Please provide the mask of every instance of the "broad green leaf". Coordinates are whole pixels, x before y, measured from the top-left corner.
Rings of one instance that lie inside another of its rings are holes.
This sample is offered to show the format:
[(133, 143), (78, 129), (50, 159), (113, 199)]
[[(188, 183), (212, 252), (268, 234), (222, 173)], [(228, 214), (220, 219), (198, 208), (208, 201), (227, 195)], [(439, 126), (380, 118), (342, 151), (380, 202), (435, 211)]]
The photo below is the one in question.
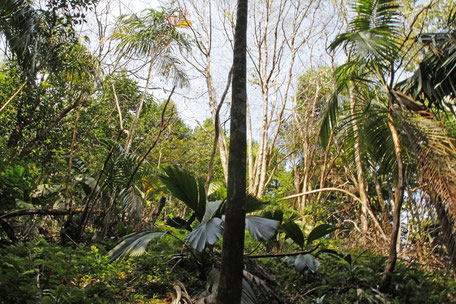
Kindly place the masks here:
[(193, 248), (200, 252), (205, 248), (207, 244), (212, 245), (217, 242), (220, 238), (222, 234), (223, 230), (223, 221), (219, 218), (214, 217), (217, 212), (222, 204), (221, 201), (207, 203), (204, 216), (199, 225), (189, 234), (188, 234), (186, 239)]
[(245, 210), (246, 214), (254, 212), (260, 210), (264, 207), (266, 203), (260, 200), (255, 197), (250, 195), (246, 195), (245, 202)]
[(158, 177), (166, 186), (173, 196), (174, 196), (180, 200), (193, 210), (196, 214), (197, 219), (201, 222), (205, 213), (206, 201), (206, 196), (204, 190), (204, 184), (189, 173), (175, 166), (168, 166), (163, 168), (163, 171), (167, 174), (162, 174)]
[(279, 210), (275, 210), (273, 214), (272, 211), (265, 211), (262, 215), (262, 217), (271, 219), (276, 220), (280, 222), (284, 221), (283, 220), (283, 212)]
[(281, 228), (285, 233), (287, 237), (291, 238), (292, 240), (302, 248), (303, 248), (304, 244), (304, 237), (302, 232), (299, 226), (294, 222), (290, 220), (286, 220), (286, 221), (282, 223)]
[(334, 227), (330, 225), (326, 224), (322, 224), (314, 228), (310, 233), (307, 238), (307, 245), (310, 245), (313, 241), (323, 237), (338, 229), (338, 227)]
[[(184, 220), (184, 219), (176, 217), (172, 217), (174, 218), (169, 218), (166, 220), (166, 224), (174, 228), (183, 229), (189, 229), (187, 221)], [(190, 230), (191, 232), (191, 229)]]
[(223, 202), (221, 201), (216, 201), (214, 202), (210, 202), (206, 204), (206, 206), (205, 213), (201, 222), (204, 223), (206, 223), (210, 221), (215, 215), (219, 209)]

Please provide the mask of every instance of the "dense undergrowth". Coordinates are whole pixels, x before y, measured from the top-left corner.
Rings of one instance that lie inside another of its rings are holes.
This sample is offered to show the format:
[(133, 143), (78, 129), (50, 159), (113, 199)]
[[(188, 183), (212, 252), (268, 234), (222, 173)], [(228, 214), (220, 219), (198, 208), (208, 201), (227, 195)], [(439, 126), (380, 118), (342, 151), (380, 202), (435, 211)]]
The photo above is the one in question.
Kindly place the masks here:
[[(134, 257), (109, 263), (107, 255), (108, 244), (97, 244), (73, 246), (63, 246), (38, 238), (34, 240), (0, 248), (0, 287), (1, 303), (171, 303), (180, 282), (178, 289), (188, 294), (194, 302), (206, 289), (207, 277), (213, 265), (217, 266), (218, 248), (213, 248), (200, 254), (191, 252), (174, 237), (166, 237), (166, 240), (151, 243), (146, 254), (139, 257)], [(257, 284), (252, 284), (258, 303), (438, 303), (454, 303), (456, 299), (456, 282), (451, 278), (438, 273), (425, 272), (416, 265), (403, 262), (399, 262), (393, 281), (393, 287), (389, 294), (382, 294), (375, 289), (382, 273), (385, 259), (371, 252), (353, 250), (340, 256), (322, 253), (316, 256), (320, 264), (317, 272), (306, 271), (298, 274), (286, 258), (271, 258), (249, 259), (245, 262), (247, 269), (255, 278)], [(326, 248), (336, 248), (336, 241), (324, 240)], [(248, 244), (247, 249), (255, 244)]]

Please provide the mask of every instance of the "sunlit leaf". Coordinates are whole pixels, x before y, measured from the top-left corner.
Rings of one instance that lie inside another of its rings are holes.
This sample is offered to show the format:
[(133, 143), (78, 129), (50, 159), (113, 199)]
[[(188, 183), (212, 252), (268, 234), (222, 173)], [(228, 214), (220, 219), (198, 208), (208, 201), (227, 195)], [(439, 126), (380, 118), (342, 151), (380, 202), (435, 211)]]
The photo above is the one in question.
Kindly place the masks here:
[(274, 220), (266, 218), (254, 216), (247, 216), (246, 219), (246, 228), (254, 239), (258, 241), (264, 241), (269, 240), (275, 236), (278, 230), (280, 223), (279, 221)]
[(117, 259), (129, 256), (138, 256), (143, 254), (147, 246), (152, 239), (156, 238), (160, 238), (164, 236), (166, 232), (150, 230), (149, 231), (145, 231), (126, 236), (111, 250), (109, 251), (108, 256), (111, 262)]
[(219, 240), (222, 235), (223, 229), (223, 221), (219, 218), (214, 218), (206, 223), (202, 223), (195, 228), (191, 233), (187, 235), (186, 239), (190, 246), (201, 253), (207, 245), (213, 245)]

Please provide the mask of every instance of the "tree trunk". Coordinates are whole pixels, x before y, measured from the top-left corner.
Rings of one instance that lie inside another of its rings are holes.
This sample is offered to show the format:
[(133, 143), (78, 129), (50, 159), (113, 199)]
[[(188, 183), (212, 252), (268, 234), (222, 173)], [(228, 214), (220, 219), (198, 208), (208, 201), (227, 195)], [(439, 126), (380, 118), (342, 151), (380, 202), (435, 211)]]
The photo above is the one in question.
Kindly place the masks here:
[(237, 17), (234, 40), (233, 65), (232, 96), (230, 133), (229, 160), (229, 168), (227, 194), (227, 203), (223, 239), (223, 246), (220, 278), (217, 297), (217, 304), (235, 304), (240, 303), (242, 290), (245, 214), (246, 174), (246, 64), (246, 42), (248, 0), (238, 0), (237, 11)]
[(398, 179), (394, 195), (394, 203), (393, 224), (387, 264), (380, 283), (380, 290), (385, 292), (389, 288), (391, 281), (392, 274), (394, 270), (397, 259), (397, 252), (398, 238), (400, 227), (400, 213), (403, 201), (404, 191), (405, 187), (404, 166), (402, 158), (402, 148), (398, 131), (393, 122), (391, 96), (390, 97), (390, 107), (388, 117), (388, 126), (392, 135), (395, 148), (396, 159), (398, 168)]
[[(359, 127), (356, 121), (353, 125), (353, 129), (355, 141), (354, 150), (358, 185), (359, 195), (361, 202), (361, 232), (366, 233), (368, 229), (367, 219), (368, 199), (366, 191), (366, 187), (362, 165), (361, 146), (359, 134)], [(351, 115), (354, 115), (356, 110), (356, 102), (354, 94), (353, 84), (349, 88), (350, 96), (350, 111)]]
[(125, 153), (129, 153), (133, 140), (136, 129), (142, 109), (145, 100), (147, 95), (147, 91), (149, 87), (154, 63), (154, 59), (153, 61), (152, 59), (149, 65), (148, 73), (144, 90), (136, 110), (135, 117), (130, 127), (124, 150), (125, 150)]
[(252, 128), (251, 119), (250, 108), (248, 102), (247, 103), (246, 107), (247, 121), (247, 131), (248, 151), (248, 172), (249, 178), (248, 182), (249, 188), (249, 194), (250, 192), (250, 185), (253, 185), (254, 181), (254, 170), (253, 139)]
[(209, 54), (206, 56), (207, 64), (205, 72), (206, 83), (208, 90), (209, 98), (209, 102), (211, 110), (213, 123), (217, 124), (218, 130), (219, 133), (217, 137), (219, 152), (223, 171), (225, 179), (225, 182), (227, 182), (228, 172), (228, 150), (227, 146), (226, 139), (223, 133), (223, 129), (221, 125), (219, 117), (215, 117), (220, 114), (216, 112), (218, 112), (218, 107), (215, 87), (214, 86), (211, 70), (211, 65), (210, 56)]
[[(325, 186), (327, 174), (328, 170), (329, 172), (328, 163), (330, 150), (332, 143), (332, 142), (334, 135), (334, 131), (332, 128), (330, 135), (327, 146), (325, 150), (325, 154), (323, 167), (322, 172), (320, 178), (320, 189), (324, 188)], [(323, 192), (320, 192), (317, 197), (317, 201), (320, 201), (322, 197)]]

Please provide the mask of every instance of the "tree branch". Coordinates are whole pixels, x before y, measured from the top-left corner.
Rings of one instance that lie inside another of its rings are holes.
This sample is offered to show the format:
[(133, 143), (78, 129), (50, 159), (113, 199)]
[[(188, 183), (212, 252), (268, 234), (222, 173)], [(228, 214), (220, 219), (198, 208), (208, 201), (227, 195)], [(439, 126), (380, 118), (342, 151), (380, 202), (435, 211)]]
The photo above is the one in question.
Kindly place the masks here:
[(319, 248), (320, 244), (318, 244), (318, 245), (311, 249), (307, 251), (302, 251), (290, 253), (283, 253), (271, 254), (253, 255), (245, 255), (246, 258), (259, 258), (276, 257), (295, 256), (302, 254), (309, 254), (315, 251)]

